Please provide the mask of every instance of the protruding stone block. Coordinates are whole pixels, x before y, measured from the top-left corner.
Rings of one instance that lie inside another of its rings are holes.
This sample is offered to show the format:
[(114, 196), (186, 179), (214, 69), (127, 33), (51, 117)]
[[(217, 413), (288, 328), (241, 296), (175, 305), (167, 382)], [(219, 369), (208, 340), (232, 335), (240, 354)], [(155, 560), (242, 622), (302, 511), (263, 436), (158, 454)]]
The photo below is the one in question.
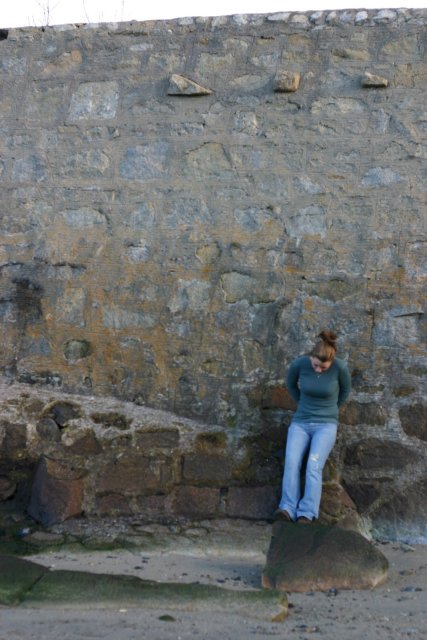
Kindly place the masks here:
[(276, 75), (274, 83), (274, 91), (278, 93), (289, 93), (296, 92), (300, 85), (301, 77), (299, 72), (283, 71)]
[(178, 74), (172, 74), (169, 82), (168, 95), (183, 96), (193, 97), (209, 95), (213, 93), (210, 89), (206, 88), (194, 81)]
[(385, 88), (389, 86), (389, 81), (388, 79), (378, 75), (370, 73), (371, 72), (366, 71), (362, 79), (362, 86), (366, 88)]

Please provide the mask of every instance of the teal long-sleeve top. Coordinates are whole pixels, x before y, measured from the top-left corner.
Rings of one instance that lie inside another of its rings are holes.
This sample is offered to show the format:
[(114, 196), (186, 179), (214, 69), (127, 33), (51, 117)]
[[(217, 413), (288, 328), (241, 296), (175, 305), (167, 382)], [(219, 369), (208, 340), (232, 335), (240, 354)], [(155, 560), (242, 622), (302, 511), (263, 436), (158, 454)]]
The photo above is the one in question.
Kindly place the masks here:
[(287, 380), (288, 391), (298, 406), (293, 419), (302, 422), (338, 422), (338, 410), (348, 397), (351, 390), (351, 378), (346, 363), (337, 357), (328, 369), (320, 374), (315, 372), (312, 366), (310, 357), (305, 355), (299, 357), (291, 363), (288, 371)]

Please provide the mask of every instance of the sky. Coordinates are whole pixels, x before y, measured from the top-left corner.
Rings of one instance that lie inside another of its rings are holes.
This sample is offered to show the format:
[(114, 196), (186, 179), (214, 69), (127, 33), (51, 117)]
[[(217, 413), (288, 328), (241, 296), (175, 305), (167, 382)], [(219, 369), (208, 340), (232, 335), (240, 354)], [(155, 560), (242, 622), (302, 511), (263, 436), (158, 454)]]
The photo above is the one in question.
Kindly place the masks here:
[(372, 9), (407, 7), (418, 8), (427, 8), (427, 0), (202, 0), (156, 0), (149, 2), (145, 0), (0, 0), (0, 29), (21, 26), (42, 26), (58, 24), (81, 23), (118, 22), (116, 21), (165, 19), (188, 16), (213, 16), (243, 13), (269, 13), (293, 11), (327, 10), (353, 8)]

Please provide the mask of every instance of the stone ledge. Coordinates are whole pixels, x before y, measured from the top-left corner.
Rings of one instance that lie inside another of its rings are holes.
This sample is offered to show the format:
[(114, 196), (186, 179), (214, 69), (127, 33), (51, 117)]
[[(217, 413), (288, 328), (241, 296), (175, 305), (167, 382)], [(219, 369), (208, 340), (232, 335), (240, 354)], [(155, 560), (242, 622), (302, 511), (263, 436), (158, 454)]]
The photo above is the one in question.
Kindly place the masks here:
[(18, 39), (20, 35), (27, 35), (31, 33), (55, 31), (62, 32), (70, 30), (82, 31), (95, 30), (123, 35), (127, 33), (144, 35), (144, 31), (154, 36), (158, 33), (170, 33), (171, 28), (174, 31), (194, 31), (195, 28), (205, 32), (210, 29), (214, 30), (225, 27), (247, 27), (281, 23), (288, 25), (295, 29), (318, 29), (322, 27), (338, 26), (345, 27), (360, 26), (373, 27), (389, 23), (397, 24), (414, 22), (419, 25), (427, 24), (427, 9), (396, 8), (398, 9), (357, 9), (330, 11), (282, 12), (259, 14), (238, 14), (222, 16), (206, 16), (179, 18), (167, 20), (90, 23), (83, 24), (79, 23), (56, 25), (45, 27), (22, 27), (5, 29), (11, 38)]

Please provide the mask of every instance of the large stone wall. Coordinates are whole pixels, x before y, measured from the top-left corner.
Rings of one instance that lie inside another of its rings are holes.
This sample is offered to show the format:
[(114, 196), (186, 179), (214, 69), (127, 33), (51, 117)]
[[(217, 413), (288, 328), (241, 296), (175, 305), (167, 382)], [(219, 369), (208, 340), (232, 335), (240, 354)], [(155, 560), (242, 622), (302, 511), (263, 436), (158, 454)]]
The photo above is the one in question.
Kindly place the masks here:
[(427, 116), (425, 83), (427, 10), (363, 11), (332, 13), (254, 15), (155, 22), (0, 31), (0, 174), (1, 178), (0, 309), (3, 336), (0, 360), (4, 376), (12, 380), (90, 396), (111, 396), (221, 427), (246, 457), (245, 486), (276, 484), (280, 451), (292, 406), (282, 385), (288, 361), (308, 348), (318, 330), (327, 326), (338, 330), (342, 357), (348, 358), (354, 381), (354, 394), (342, 414), (340, 437), (334, 456), (337, 471), (361, 513), (373, 518), (382, 532), (399, 518), (425, 537), (427, 421), (423, 384), (427, 372), (425, 297)]

